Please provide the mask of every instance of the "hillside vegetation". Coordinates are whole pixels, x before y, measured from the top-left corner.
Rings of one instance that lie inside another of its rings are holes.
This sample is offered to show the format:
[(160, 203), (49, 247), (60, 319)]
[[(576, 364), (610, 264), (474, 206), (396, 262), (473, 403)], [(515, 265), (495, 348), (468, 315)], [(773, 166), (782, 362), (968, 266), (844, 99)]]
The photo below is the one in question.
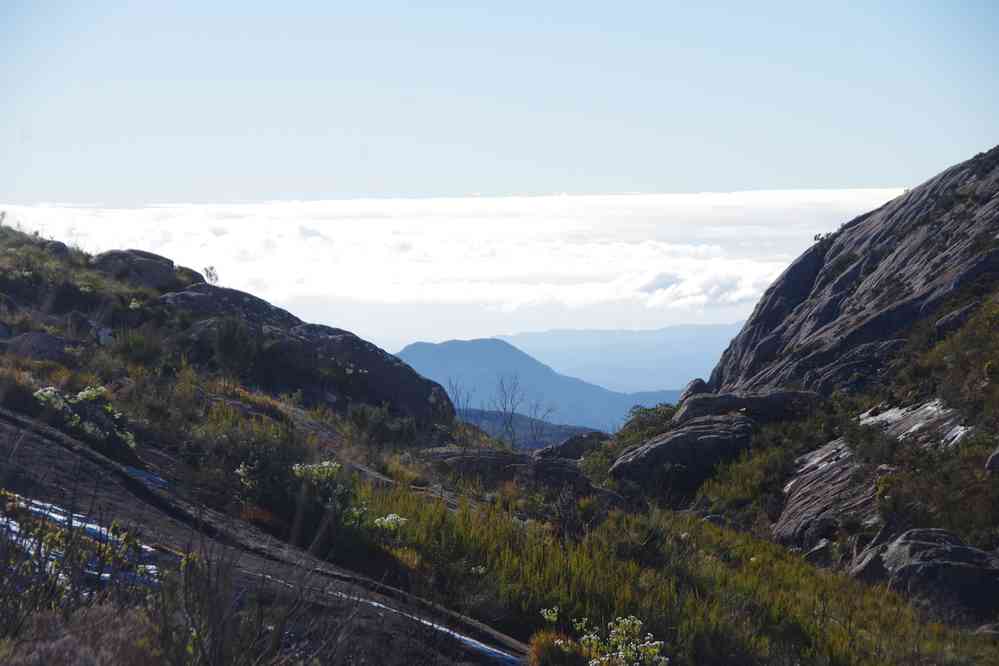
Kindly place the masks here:
[[(994, 275), (983, 270), (900, 329), (891, 319), (890, 355), (879, 340), (823, 338), (839, 351), (854, 343), (878, 362), (858, 364), (804, 347), (771, 360), (787, 377), (819, 371), (823, 392), (768, 386), (763, 337), (788, 279), (781, 278), (720, 364), (717, 381), (767, 388), (751, 394), (695, 382), (681, 403), (633, 407), (612, 439), (536, 456), (518, 452), (459, 420), (442, 387), (347, 331), (308, 324), (247, 294), (206, 284), (197, 273), (144, 253), (97, 256), (0, 226), (0, 481), (3, 487), (0, 549), (0, 657), (7, 663), (113, 663), (122, 659), (177, 664), (445, 663), (622, 664), (999, 664), (992, 599), (972, 610), (947, 605), (871, 566), (893, 542), (911, 528), (949, 530), (929, 551), (971, 558), (932, 571), (988, 582), (999, 537), (999, 493), (987, 462), (999, 432), (995, 388), (999, 322)], [(812, 284), (825, 295), (825, 253), (852, 240), (836, 236), (816, 241), (823, 258)], [(908, 409), (922, 408), (947, 426), (909, 428)], [(106, 622), (107, 642), (96, 645), (89, 630), (95, 620)], [(807, 457), (832, 446), (835, 455), (809, 467)], [(910, 582), (938, 560), (917, 560)], [(966, 256), (988, 255), (991, 245), (981, 240)]]

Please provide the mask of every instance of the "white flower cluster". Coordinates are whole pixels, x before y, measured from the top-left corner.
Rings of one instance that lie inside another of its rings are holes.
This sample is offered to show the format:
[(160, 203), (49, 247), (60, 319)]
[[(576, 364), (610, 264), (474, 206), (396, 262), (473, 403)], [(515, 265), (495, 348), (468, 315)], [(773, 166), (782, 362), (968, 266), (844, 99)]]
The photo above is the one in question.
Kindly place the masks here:
[(73, 398), (69, 398), (70, 403), (84, 402), (88, 402), (100, 399), (106, 399), (108, 395), (107, 389), (103, 386), (88, 386), (82, 390)]
[[(635, 616), (617, 618), (608, 624), (608, 635), (603, 639), (594, 628), (589, 629), (579, 640), (585, 654), (590, 657), (589, 666), (666, 666), (669, 662), (669, 658), (661, 654), (664, 646), (663, 641), (656, 641), (651, 633), (643, 637), (641, 633), (643, 622)], [(586, 628), (586, 618), (576, 623), (577, 628)]]
[(409, 520), (394, 513), (391, 513), (387, 515), (374, 520), (374, 526), (379, 529), (394, 533)]
[(242, 486), (248, 490), (252, 490), (256, 487), (255, 472), (254, 468), (243, 461), (234, 471), (239, 479)]
[[(581, 635), (578, 641), (578, 647), (588, 659), (589, 666), (665, 666), (669, 664), (669, 658), (662, 654), (664, 647), (663, 641), (656, 641), (650, 632), (642, 636), (643, 621), (634, 616), (618, 617), (608, 624), (606, 637), (602, 636), (596, 626), (590, 626), (588, 618), (575, 619), (572, 623), (574, 630)], [(560, 611), (559, 606), (541, 609), (540, 613), (547, 623), (554, 625), (558, 623)], [(556, 639), (554, 644), (564, 651), (571, 651), (574, 642), (566, 639)]]
[(69, 427), (81, 431), (90, 438), (101, 440), (107, 439), (112, 433), (103, 431), (95, 422), (82, 420), (80, 415), (74, 410), (74, 406), (93, 402), (106, 401), (102, 408), (111, 418), (113, 422), (113, 434), (117, 435), (127, 446), (134, 449), (136, 445), (135, 436), (121, 422), (123, 417), (121, 413), (115, 410), (108, 400), (108, 390), (103, 386), (89, 386), (80, 391), (75, 396), (65, 397), (56, 387), (50, 386), (39, 390), (33, 394), (36, 400), (43, 405), (60, 414), (64, 423)]
[(50, 386), (39, 390), (34, 393), (35, 399), (43, 404), (51, 407), (61, 412), (67, 405), (60, 391), (54, 387)]

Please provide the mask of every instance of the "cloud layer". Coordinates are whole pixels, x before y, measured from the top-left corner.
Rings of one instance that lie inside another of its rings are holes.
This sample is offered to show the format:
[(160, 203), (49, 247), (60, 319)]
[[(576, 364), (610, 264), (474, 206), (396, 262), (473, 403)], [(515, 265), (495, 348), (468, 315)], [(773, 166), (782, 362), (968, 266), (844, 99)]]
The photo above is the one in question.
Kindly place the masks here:
[(645, 328), (684, 322), (728, 321), (746, 316), (767, 285), (821, 232), (826, 232), (900, 194), (902, 189), (867, 189), (651, 195), (624, 195), (425, 199), (389, 199), (201, 205), (173, 204), (124, 209), (66, 205), (6, 206), (8, 219), (43, 234), (74, 242), (91, 252), (132, 246), (160, 253), (193, 268), (216, 265), (223, 284), (254, 292), (309, 319), (351, 329), (392, 350), (411, 340), (483, 336), (541, 328)]

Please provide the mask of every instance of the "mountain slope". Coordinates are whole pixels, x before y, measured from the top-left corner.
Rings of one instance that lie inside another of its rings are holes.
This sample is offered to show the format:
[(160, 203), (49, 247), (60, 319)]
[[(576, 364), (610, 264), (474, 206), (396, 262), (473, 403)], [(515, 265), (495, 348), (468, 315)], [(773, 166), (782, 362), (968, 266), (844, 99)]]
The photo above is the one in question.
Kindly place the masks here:
[(710, 386), (714, 391), (745, 390), (798, 386), (829, 394), (840, 388), (855, 388), (876, 376), (899, 349), (915, 323), (930, 316), (960, 315), (961, 308), (974, 303), (999, 274), (999, 146), (949, 169), (876, 210), (848, 222), (837, 232), (820, 240), (793, 263), (766, 292), (740, 333), (732, 342), (711, 375)]
[(703, 325), (680, 325), (651, 330), (584, 330), (562, 329), (498, 336), (563, 374), (580, 378), (615, 391), (626, 392), (653, 390), (663, 386), (682, 386), (693, 377), (706, 376), (717, 362), (722, 352), (743, 326), (740, 322), (733, 324)]
[(573, 377), (562, 375), (507, 342), (496, 339), (479, 339), (466, 341), (450, 341), (442, 343), (414, 343), (400, 351), (398, 356), (420, 373), (446, 386), (450, 380), (457, 381), (465, 391), (471, 391), (471, 407), (491, 408), (496, 397), (498, 378), (516, 376), (526, 399), (518, 411), (529, 416), (529, 403), (539, 401), (545, 406), (553, 405), (556, 409), (551, 419), (562, 423), (608, 430), (622, 421), (631, 407), (637, 404), (649, 406), (662, 402), (675, 402), (680, 391), (657, 391), (626, 394), (608, 390)]

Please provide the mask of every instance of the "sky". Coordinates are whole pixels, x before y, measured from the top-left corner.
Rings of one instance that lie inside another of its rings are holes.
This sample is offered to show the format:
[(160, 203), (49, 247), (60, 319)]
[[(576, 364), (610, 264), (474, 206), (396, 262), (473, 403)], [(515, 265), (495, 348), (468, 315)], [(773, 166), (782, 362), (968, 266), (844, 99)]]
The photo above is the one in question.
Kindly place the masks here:
[(916, 182), (997, 143), (999, 3), (979, 2), (713, 3), (567, 1), (470, 3), (354, 2), (260, 2), (249, 0), (142, 2), (4, 0), (0, 5), (0, 203), (75, 202), (114, 205), (399, 196), (420, 197), (569, 193), (682, 192), (887, 187)]
[(158, 251), (193, 267), (216, 264), (225, 284), (262, 294), (308, 319), (349, 328), (392, 350), (408, 342), (559, 328), (651, 328), (675, 323), (732, 321), (746, 317), (764, 288), (820, 231), (828, 231), (957, 162), (999, 143), (999, 77), (995, 76), (999, 11), (995, 2), (761, 3), (584, 2), (566, 1), (414, 6), (411, 2), (51, 2), (0, 1), (0, 207), (25, 226), (78, 242), (91, 251), (130, 246)]

